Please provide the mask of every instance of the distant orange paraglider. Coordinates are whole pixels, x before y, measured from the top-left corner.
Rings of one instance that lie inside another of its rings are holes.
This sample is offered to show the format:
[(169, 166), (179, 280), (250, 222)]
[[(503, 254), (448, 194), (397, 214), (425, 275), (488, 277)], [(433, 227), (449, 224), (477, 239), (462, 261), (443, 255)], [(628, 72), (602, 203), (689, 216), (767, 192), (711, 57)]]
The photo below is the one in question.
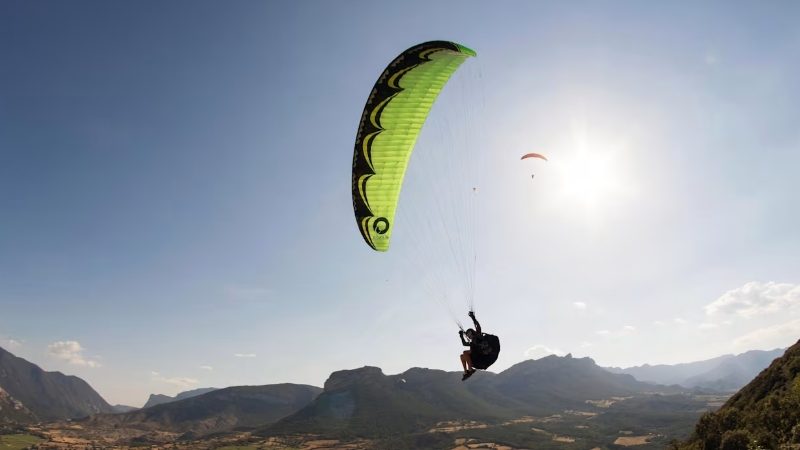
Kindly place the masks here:
[(529, 158), (537, 158), (542, 159), (546, 161), (548, 161), (548, 160), (544, 155), (537, 153), (529, 153), (522, 156), (521, 159), (522, 160)]
[[(544, 155), (537, 153), (527, 153), (521, 157), (521, 161), (522, 160), (530, 158), (536, 158), (541, 159), (545, 161), (549, 161), (548, 160)], [(535, 176), (535, 174), (532, 174), (531, 176), (532, 180)]]

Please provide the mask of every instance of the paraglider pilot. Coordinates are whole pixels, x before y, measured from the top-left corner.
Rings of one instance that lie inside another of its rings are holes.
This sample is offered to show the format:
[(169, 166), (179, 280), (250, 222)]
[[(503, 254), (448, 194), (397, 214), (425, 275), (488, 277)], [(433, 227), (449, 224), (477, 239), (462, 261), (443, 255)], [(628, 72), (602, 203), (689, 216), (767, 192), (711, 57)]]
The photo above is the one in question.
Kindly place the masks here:
[(499, 337), (481, 332), (481, 327), (475, 316), (474, 312), (470, 311), (468, 315), (472, 319), (475, 329), (460, 330), (459, 335), (463, 345), (470, 348), (462, 353), (460, 357), (464, 372), (462, 377), (462, 381), (470, 377), (478, 369), (485, 370), (496, 361), (500, 351)]

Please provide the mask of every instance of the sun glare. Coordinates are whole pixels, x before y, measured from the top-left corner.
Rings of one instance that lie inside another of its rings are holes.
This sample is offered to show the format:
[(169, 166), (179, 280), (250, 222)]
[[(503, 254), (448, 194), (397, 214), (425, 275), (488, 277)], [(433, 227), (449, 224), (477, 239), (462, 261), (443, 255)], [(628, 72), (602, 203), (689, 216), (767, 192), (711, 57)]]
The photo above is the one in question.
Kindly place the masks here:
[(631, 194), (630, 172), (626, 163), (622, 161), (621, 148), (598, 142), (592, 144), (580, 142), (573, 151), (566, 151), (561, 155), (551, 159), (557, 187), (559, 206), (597, 218)]
[(588, 207), (598, 206), (602, 201), (615, 193), (619, 187), (616, 182), (617, 176), (614, 171), (613, 162), (608, 155), (593, 155), (587, 152), (582, 152), (558, 164), (562, 183), (563, 195)]

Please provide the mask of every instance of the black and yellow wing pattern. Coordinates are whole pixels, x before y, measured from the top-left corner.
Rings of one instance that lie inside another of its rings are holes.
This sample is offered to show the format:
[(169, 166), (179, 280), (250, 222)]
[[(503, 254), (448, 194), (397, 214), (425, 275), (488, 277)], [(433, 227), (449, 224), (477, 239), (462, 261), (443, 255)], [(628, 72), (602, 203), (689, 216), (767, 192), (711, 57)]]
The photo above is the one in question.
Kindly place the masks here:
[(451, 76), (468, 57), (476, 56), (475, 51), (456, 43), (445, 41), (432, 41), (413, 46), (396, 57), (383, 72), (371, 91), (362, 115), (355, 143), (352, 176), (352, 191), (354, 210), (358, 227), (364, 239), (371, 248), (378, 251), (388, 251), (398, 199), (407, 165), (421, 129), (437, 97)]

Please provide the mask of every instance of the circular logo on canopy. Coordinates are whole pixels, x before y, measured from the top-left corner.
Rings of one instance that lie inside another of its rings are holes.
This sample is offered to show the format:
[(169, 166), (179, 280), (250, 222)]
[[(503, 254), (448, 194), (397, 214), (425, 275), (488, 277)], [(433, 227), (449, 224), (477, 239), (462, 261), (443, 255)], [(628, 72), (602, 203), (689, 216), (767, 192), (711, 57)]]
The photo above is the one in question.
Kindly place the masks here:
[(390, 225), (388, 219), (384, 218), (385, 217), (380, 217), (374, 221), (372, 228), (377, 234), (382, 235), (386, 233), (389, 229)]

